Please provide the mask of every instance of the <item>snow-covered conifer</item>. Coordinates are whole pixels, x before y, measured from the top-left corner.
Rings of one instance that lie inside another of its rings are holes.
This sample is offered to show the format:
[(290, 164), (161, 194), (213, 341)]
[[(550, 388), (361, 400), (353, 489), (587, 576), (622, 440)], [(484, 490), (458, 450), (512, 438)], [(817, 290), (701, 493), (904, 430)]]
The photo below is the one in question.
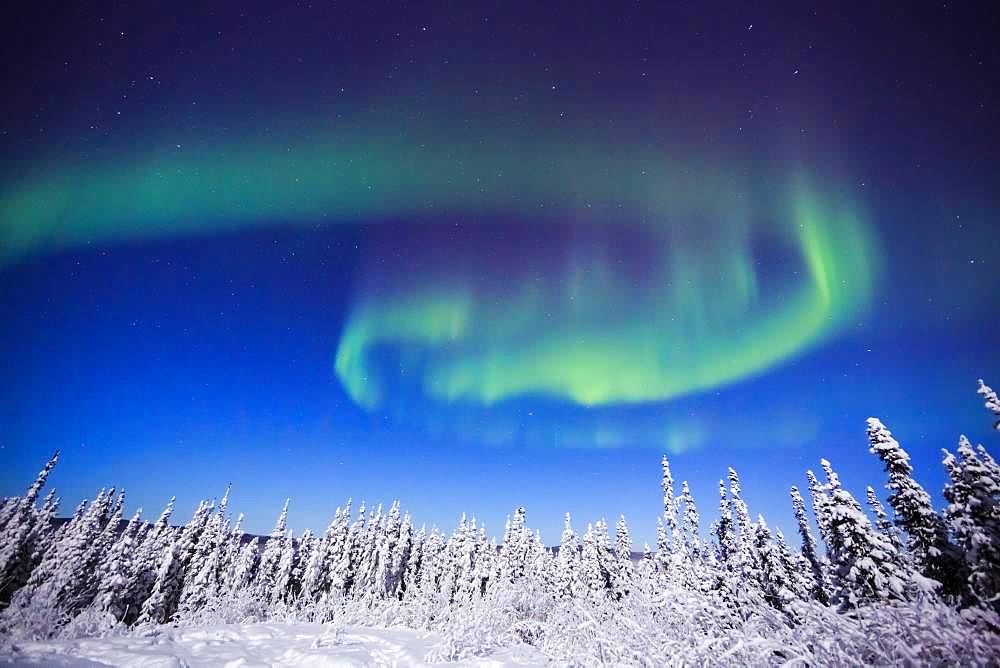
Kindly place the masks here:
[(401, 599), (405, 588), (404, 579), (405, 572), (409, 561), (410, 553), (413, 548), (412, 535), (412, 520), (409, 513), (405, 513), (397, 531), (398, 535), (394, 543), (388, 570), (386, 572), (385, 590), (387, 595)]
[(1000, 430), (1000, 398), (992, 388), (984, 383), (983, 379), (979, 379), (977, 393), (983, 396), (985, 408), (992, 413), (995, 419), (993, 426), (996, 429)]
[(418, 593), (423, 560), (423, 555), (426, 538), (426, 528), (422, 526), (412, 538), (409, 555), (404, 572), (396, 592), (397, 597), (412, 597)]
[(684, 515), (684, 533), (689, 554), (696, 559), (701, 551), (700, 526), (700, 518), (692, 495), (687, 481), (683, 481), (682, 486), (682, 494), (681, 498), (683, 502), (685, 510)]
[(868, 505), (876, 520), (875, 524), (878, 529), (892, 544), (900, 552), (903, 548), (897, 528), (889, 518), (874, 489), (871, 485), (866, 488), (866, 494)]
[(301, 595), (304, 575), (310, 558), (320, 540), (309, 528), (306, 528), (294, 548), (294, 557), (293, 568), (291, 574), (290, 592), (289, 597), (296, 598)]
[(564, 529), (561, 536), (558, 554), (554, 586), (558, 596), (565, 598), (572, 598), (574, 584), (577, 580), (577, 574), (579, 559), (579, 542), (572, 527), (570, 513), (566, 512), (564, 522)]
[(788, 578), (788, 586), (795, 597), (803, 601), (809, 601), (813, 599), (815, 586), (811, 566), (801, 552), (796, 552), (789, 546), (781, 529), (776, 528), (774, 534), (775, 543), (781, 565)]
[(595, 525), (589, 524), (586, 532), (583, 537), (579, 575), (582, 587), (591, 597), (604, 597), (610, 589), (611, 581), (610, 574), (607, 568), (607, 534), (602, 521)]
[(661, 460), (662, 475), (661, 486), (663, 493), (664, 524), (668, 534), (668, 538), (672, 541), (676, 540), (678, 536), (679, 526), (676, 499), (674, 494), (673, 479), (672, 474), (667, 457), (664, 455)]
[(730, 493), (737, 523), (739, 527), (739, 534), (737, 538), (737, 557), (735, 563), (736, 570), (740, 574), (744, 581), (760, 581), (760, 566), (757, 554), (754, 548), (755, 534), (755, 527), (751, 521), (747, 504), (742, 498), (740, 480), (737, 473), (733, 468), (728, 467), (728, 477), (730, 484)]
[(296, 546), (292, 531), (288, 529), (285, 536), (280, 543), (280, 553), (274, 573), (273, 584), (268, 597), (273, 603), (285, 603), (295, 595), (295, 582), (294, 578), (296, 562)]
[(950, 542), (945, 524), (940, 515), (933, 508), (930, 496), (912, 476), (912, 469), (909, 456), (881, 421), (874, 417), (867, 420), (867, 429), (870, 451), (881, 459), (888, 475), (887, 489), (892, 491), (887, 500), (895, 512), (897, 524), (906, 531), (908, 552), (916, 569), (925, 576), (942, 583), (944, 594), (961, 595), (965, 587), (965, 568), (961, 555)]
[(41, 509), (37, 514), (35, 522), (28, 537), (28, 542), (31, 552), (29, 560), (29, 568), (33, 569), (38, 565), (58, 536), (58, 531), (55, 526), (55, 521), (60, 503), (59, 498), (55, 495), (55, 490), (51, 490), (46, 496)]
[(138, 508), (134, 513), (124, 531), (120, 534), (107, 556), (100, 565), (97, 578), (98, 584), (95, 606), (101, 611), (108, 613), (117, 621), (123, 620), (127, 611), (127, 588), (132, 567), (131, 562), (135, 548), (135, 539), (138, 534), (142, 509)]
[(376, 538), (376, 576), (373, 582), (373, 594), (381, 598), (394, 591), (397, 583), (398, 571), (395, 570), (396, 566), (395, 560), (398, 542), (401, 536), (401, 517), (398, 499), (391, 504), (384, 526), (380, 530)]
[(634, 577), (634, 570), (632, 562), (632, 543), (630, 533), (624, 515), (621, 515), (616, 526), (615, 569), (613, 573), (612, 584), (615, 596), (620, 599), (628, 595), (632, 589)]
[(424, 544), (422, 564), (420, 571), (420, 590), (426, 594), (435, 593), (438, 589), (440, 580), (443, 570), (443, 554), (444, 542), (441, 537), (440, 529), (432, 526), (432, 530)]
[(171, 497), (155, 523), (145, 532), (132, 560), (132, 569), (126, 595), (126, 623), (132, 623), (140, 613), (143, 603), (149, 596), (156, 579), (160, 561), (167, 545), (172, 542), (172, 529), (168, 523), (174, 511), (175, 498)]
[(231, 595), (245, 590), (256, 579), (260, 555), (260, 538), (253, 538), (240, 548), (234, 567), (233, 574), (230, 580), (228, 590)]
[(661, 517), (657, 517), (656, 521), (657, 543), (657, 548), (655, 560), (657, 565), (657, 569), (660, 574), (668, 577), (672, 574), (670, 573), (671, 557), (671, 545), (667, 535), (666, 528)]
[(720, 500), (719, 505), (719, 517), (715, 523), (715, 532), (718, 545), (719, 561), (723, 564), (728, 564), (737, 557), (738, 548), (731, 506), (727, 494), (727, 490), (724, 481), (720, 479), (719, 485)]
[(824, 487), (819, 481), (812, 470), (807, 470), (806, 475), (811, 499), (811, 503), (819, 532), (824, 544), (828, 546), (830, 541), (829, 532), (830, 519), (829, 514), (829, 509), (830, 499), (826, 492)]
[(786, 568), (779, 550), (762, 515), (758, 515), (758, 521), (754, 528), (754, 547), (760, 563), (760, 567), (757, 572), (758, 583), (766, 601), (779, 610), (784, 608), (795, 598), (792, 589), (791, 574)]
[(274, 590), (278, 575), (278, 566), (284, 552), (287, 527), (287, 518), (290, 499), (287, 498), (269, 537), (265, 542), (257, 570), (256, 583), (259, 595), (266, 600), (270, 600)]
[(793, 486), (790, 491), (793, 507), (801, 542), (801, 554), (808, 563), (811, 573), (810, 590), (813, 598), (824, 605), (829, 602), (826, 587), (825, 565), (818, 554), (816, 548), (816, 542), (809, 527), (804, 501), (797, 487)]
[(842, 609), (850, 609), (866, 603), (890, 600), (903, 600), (912, 577), (906, 570), (899, 555), (886, 538), (873, 527), (857, 501), (841, 484), (829, 462), (822, 460), (823, 467), (828, 476), (829, 502), (827, 510), (829, 519), (829, 548), (834, 602)]
[(156, 573), (156, 579), (149, 597), (143, 603), (137, 623), (163, 624), (170, 620), (176, 611), (181, 589), (183, 582), (183, 571), (179, 556), (180, 541), (171, 542), (166, 546)]
[[(323, 582), (325, 577), (323, 569), (326, 550), (329, 544), (329, 527), (327, 533), (324, 537), (314, 537), (309, 533), (309, 545), (306, 544), (305, 535), (300, 546), (301, 560), (301, 594), (304, 601), (317, 601), (321, 597)], [(338, 519), (342, 509), (337, 508), (336, 515)]]
[(0, 601), (8, 600), (10, 594), (26, 582), (34, 565), (32, 557), (35, 546), (30, 538), (37, 536), (36, 525), (37, 514), (35, 505), (41, 490), (44, 486), (50, 473), (59, 461), (58, 449), (39, 472), (23, 497), (4, 506), (7, 510), (4, 524), (0, 533)]
[(995, 478), (973, 448), (964, 434), (959, 440), (958, 453), (961, 461), (956, 461), (953, 455), (945, 451), (944, 464), (949, 474), (950, 481), (943, 492), (948, 504), (945, 514), (952, 532), (959, 545), (964, 551), (969, 570), (968, 581), (972, 594), (980, 601), (996, 605), (1000, 598), (1000, 481)]
[(518, 507), (509, 522), (509, 526), (505, 529), (505, 537), (500, 549), (499, 566), (500, 571), (499, 576), (509, 581), (513, 581), (523, 577), (526, 571), (528, 553), (530, 549), (531, 533), (525, 526), (525, 511), (524, 507)]
[(351, 519), (352, 498), (348, 500), (343, 509), (336, 513), (324, 536), (317, 588), (330, 598), (344, 595), (347, 591), (351, 576), (351, 563), (354, 535)]

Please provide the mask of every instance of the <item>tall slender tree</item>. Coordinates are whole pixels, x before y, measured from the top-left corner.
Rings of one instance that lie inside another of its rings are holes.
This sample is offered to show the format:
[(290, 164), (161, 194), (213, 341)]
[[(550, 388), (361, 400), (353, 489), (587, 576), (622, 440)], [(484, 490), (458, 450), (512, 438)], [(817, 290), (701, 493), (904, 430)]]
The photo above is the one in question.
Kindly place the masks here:
[(826, 585), (825, 565), (818, 554), (816, 548), (816, 542), (809, 527), (807, 515), (803, 498), (797, 487), (792, 486), (790, 490), (791, 497), (801, 543), (801, 554), (808, 563), (811, 571), (810, 591), (813, 598), (824, 605), (830, 603)]

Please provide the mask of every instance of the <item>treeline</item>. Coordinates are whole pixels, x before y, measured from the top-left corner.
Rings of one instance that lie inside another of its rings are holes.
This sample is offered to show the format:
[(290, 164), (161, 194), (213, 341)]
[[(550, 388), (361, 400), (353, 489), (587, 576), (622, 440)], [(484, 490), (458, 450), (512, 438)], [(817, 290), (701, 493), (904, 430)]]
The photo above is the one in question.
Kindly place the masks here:
[[(11, 636), (46, 638), (71, 627), (76, 634), (195, 621), (232, 622), (294, 615), (316, 621), (331, 620), (344, 605), (375, 607), (392, 602), (396, 609), (422, 610), (424, 625), (445, 610), (519, 588), (539, 601), (581, 604), (607, 610), (668, 592), (690, 592), (735, 619), (745, 619), (764, 605), (793, 627), (818, 607), (843, 614), (870, 606), (929, 600), (957, 611), (994, 631), (1000, 591), (1000, 467), (986, 449), (960, 437), (955, 454), (944, 450), (946, 508), (936, 511), (930, 495), (913, 476), (909, 456), (879, 419), (867, 420), (869, 450), (885, 464), (888, 510), (869, 486), (864, 505), (844, 487), (831, 463), (821, 459), (822, 480), (808, 470), (806, 496), (793, 486), (790, 491), (800, 546), (797, 550), (760, 515), (753, 519), (733, 468), (719, 484), (718, 516), (704, 533), (697, 505), (685, 481), (677, 492), (667, 458), (662, 459), (663, 512), (657, 521), (657, 545), (635, 561), (629, 527), (622, 516), (612, 529), (601, 519), (578, 534), (567, 515), (558, 550), (547, 548), (538, 533), (527, 528), (523, 507), (509, 518), (500, 545), (465, 515), (451, 533), (419, 527), (396, 501), (388, 507), (344, 504), (321, 535), (307, 530), (297, 537), (286, 527), (287, 500), (269, 537), (246, 539), (241, 517), (231, 518), (227, 492), (218, 503), (204, 500), (184, 526), (172, 526), (173, 498), (154, 523), (143, 522), (140, 510), (124, 523), (125, 492), (109, 489), (78, 505), (69, 521), (56, 522), (60, 501), (52, 491), (41, 500), (41, 492), (59, 456), (53, 455), (23, 496), (3, 499), (0, 515), (0, 631)], [(1000, 424), (1000, 399), (980, 381), (979, 393)], [(530, 641), (531, 631), (522, 629), (522, 640)]]

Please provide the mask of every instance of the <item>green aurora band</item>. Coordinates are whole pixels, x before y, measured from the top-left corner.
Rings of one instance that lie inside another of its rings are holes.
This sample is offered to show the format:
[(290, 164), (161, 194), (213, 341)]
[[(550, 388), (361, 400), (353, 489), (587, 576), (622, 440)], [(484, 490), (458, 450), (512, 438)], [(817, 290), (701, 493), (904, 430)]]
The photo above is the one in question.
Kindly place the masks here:
[[(475, 280), (475, 260), (452, 272), (443, 266), (424, 272), (400, 271), (390, 290), (371, 290), (360, 280), (334, 357), (336, 374), (354, 401), (370, 410), (391, 403), (399, 374), (429, 402), (489, 406), (509, 399), (538, 395), (585, 406), (666, 400), (755, 375), (815, 345), (864, 310), (873, 290), (874, 234), (850, 195), (840, 194), (835, 179), (818, 179), (797, 169), (779, 177), (732, 165), (727, 169), (697, 161), (677, 161), (647, 149), (564, 141), (541, 146), (530, 142), (403, 140), (384, 132), (346, 138), (329, 133), (306, 142), (262, 140), (133, 154), (128, 160), (55, 162), (6, 181), (0, 193), (0, 266), (39, 254), (84, 246), (187, 236), (253, 225), (361, 224), (390, 220), (437, 226), (444, 216), (473, 225), (484, 217), (501, 218), (523, 231), (539, 224), (598, 230), (642, 246), (651, 260), (639, 280), (629, 269), (628, 243), (588, 253), (556, 248), (548, 260), (528, 260), (498, 281)], [(785, 260), (777, 270), (759, 260), (761, 249), (774, 249)], [(387, 372), (377, 359), (388, 350), (400, 364)]]

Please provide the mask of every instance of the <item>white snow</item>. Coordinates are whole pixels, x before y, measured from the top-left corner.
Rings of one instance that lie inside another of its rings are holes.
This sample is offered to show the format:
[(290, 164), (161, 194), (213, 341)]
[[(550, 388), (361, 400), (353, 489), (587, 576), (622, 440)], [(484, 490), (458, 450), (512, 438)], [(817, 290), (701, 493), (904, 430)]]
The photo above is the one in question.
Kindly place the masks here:
[[(145, 635), (133, 634), (102, 638), (16, 643), (12, 654), (0, 655), (0, 661), (26, 666), (113, 666), (155, 668), (191, 667), (312, 666), (403, 666), (426, 665), (425, 657), (441, 639), (438, 634), (399, 628), (383, 629), (300, 623), (261, 624), (166, 628)], [(545, 658), (532, 648), (521, 645), (451, 665), (478, 666), (525, 666), (544, 665)]]

